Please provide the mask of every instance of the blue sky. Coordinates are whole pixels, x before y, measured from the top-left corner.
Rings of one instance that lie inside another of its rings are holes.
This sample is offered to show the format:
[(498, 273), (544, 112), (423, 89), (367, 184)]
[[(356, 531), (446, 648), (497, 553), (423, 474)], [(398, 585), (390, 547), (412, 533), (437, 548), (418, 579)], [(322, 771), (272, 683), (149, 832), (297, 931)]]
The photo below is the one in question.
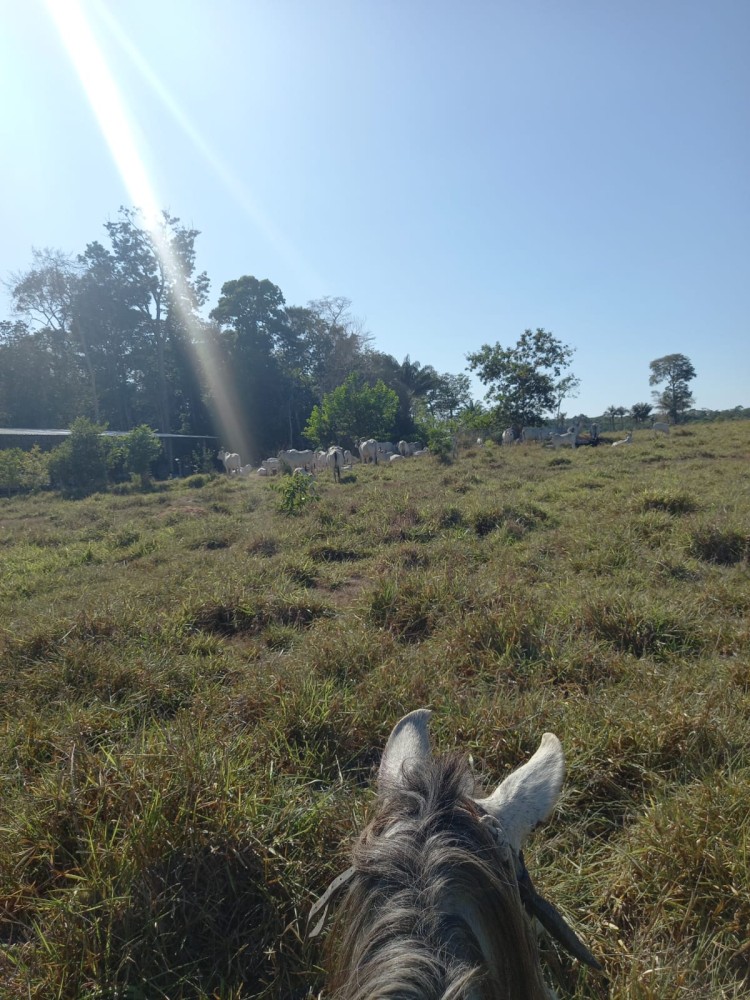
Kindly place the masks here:
[[(572, 367), (583, 383), (568, 412), (600, 413), (608, 406), (650, 401), (649, 360), (677, 351), (690, 357), (699, 375), (693, 384), (696, 405), (718, 408), (750, 404), (750, 7), (748, 0), (517, 0), (490, 2), (326, 0), (0, 0), (0, 181), (2, 185), (0, 279), (30, 266), (32, 246), (76, 252), (105, 235), (103, 224), (134, 196), (64, 45), (53, 12), (69, 26), (81, 10), (124, 106), (141, 168), (157, 203), (199, 230), (198, 265), (212, 278), (211, 307), (224, 282), (248, 273), (275, 282), (291, 306), (327, 295), (346, 295), (381, 350), (455, 373), (466, 369), (465, 354), (486, 342), (514, 343), (525, 328), (543, 326), (577, 350)], [(0, 318), (10, 318), (9, 297), (0, 292)]]

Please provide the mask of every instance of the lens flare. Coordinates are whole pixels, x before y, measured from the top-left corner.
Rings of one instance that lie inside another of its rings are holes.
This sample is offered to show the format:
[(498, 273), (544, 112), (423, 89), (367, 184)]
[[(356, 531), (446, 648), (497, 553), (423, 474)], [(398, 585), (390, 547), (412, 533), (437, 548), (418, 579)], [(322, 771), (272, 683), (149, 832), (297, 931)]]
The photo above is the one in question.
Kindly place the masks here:
[(194, 367), (201, 373), (209, 390), (225, 446), (249, 457), (253, 450), (252, 433), (240, 421), (236, 390), (222, 375), (216, 354), (211, 350), (201, 323), (195, 318), (189, 304), (191, 299), (184, 273), (170, 246), (161, 210), (136, 139), (137, 131), (128, 113), (128, 109), (78, 0), (46, 0), (47, 10), (57, 29), (66, 52), (78, 76), (89, 104), (123, 183), (133, 204), (138, 207), (150, 239), (174, 290), (173, 301), (187, 335), (186, 340)]

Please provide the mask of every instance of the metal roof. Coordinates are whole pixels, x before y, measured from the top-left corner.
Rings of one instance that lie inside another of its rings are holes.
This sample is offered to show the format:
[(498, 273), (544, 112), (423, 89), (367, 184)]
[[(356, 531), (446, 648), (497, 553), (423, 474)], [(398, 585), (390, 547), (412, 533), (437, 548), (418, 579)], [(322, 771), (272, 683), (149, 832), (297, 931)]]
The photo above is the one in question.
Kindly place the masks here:
[[(39, 429), (17, 428), (0, 428), (0, 436), (69, 436), (72, 432), (68, 429)], [(208, 440), (218, 440), (217, 436), (211, 435), (192, 435), (154, 432), (158, 438), (183, 439)], [(103, 431), (101, 436), (125, 436), (131, 432), (122, 431)]]

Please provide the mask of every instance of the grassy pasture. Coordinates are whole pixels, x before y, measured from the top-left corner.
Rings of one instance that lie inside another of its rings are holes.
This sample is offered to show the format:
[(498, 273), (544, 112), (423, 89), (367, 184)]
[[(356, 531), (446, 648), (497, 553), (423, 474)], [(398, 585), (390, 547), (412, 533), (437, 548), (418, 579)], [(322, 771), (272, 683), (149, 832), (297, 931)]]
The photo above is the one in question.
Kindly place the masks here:
[[(305, 913), (330, 880), (347, 865), (348, 842), (368, 814), (374, 769), (391, 725), (405, 710), (430, 705), (436, 746), (467, 750), (487, 782), (496, 781), (534, 750), (543, 730), (556, 731), (566, 750), (569, 776), (554, 820), (533, 838), (526, 858), (539, 888), (560, 907), (607, 968), (612, 998), (741, 998), (750, 994), (750, 423), (677, 428), (668, 439), (637, 431), (633, 446), (552, 452), (537, 445), (469, 450), (450, 466), (426, 458), (375, 469), (355, 467), (340, 486), (321, 476), (314, 499), (292, 517), (279, 511), (280, 496), (269, 481), (196, 477), (145, 493), (94, 496), (75, 502), (44, 494), (0, 501), (0, 996), (10, 998), (300, 998), (323, 989), (321, 945), (304, 937)], [(608, 990), (600, 978), (563, 959), (563, 996), (604, 997)]]

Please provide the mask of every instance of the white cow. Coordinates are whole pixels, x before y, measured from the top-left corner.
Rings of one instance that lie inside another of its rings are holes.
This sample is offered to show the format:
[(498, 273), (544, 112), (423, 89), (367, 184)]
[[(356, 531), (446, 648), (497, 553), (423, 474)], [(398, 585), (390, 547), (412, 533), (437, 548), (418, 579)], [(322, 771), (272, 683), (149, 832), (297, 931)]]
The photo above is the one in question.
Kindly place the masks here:
[(341, 470), (344, 464), (344, 450), (337, 446), (333, 446), (328, 449), (326, 456), (327, 466), (332, 470), (334, 479), (337, 483), (341, 481)]
[(554, 433), (549, 437), (553, 447), (557, 449), (562, 446), (570, 445), (574, 450), (577, 446), (578, 428), (578, 423), (572, 428), (568, 432), (561, 434)]
[(514, 440), (514, 435), (513, 428), (509, 427), (503, 432), (502, 437), (502, 445), (508, 445), (513, 444)]
[(379, 457), (387, 457), (396, 452), (396, 446), (391, 441), (377, 441), (377, 451)]
[(315, 464), (316, 456), (315, 452), (309, 449), (305, 450), (289, 449), (291, 450), (283, 450), (278, 453), (278, 460), (289, 467), (293, 471), (300, 469), (307, 471), (312, 470)]
[(627, 445), (632, 443), (633, 435), (632, 431), (629, 431), (628, 435), (623, 439), (616, 441), (612, 444), (612, 447), (615, 447), (623, 445)]
[(521, 439), (523, 442), (534, 441), (545, 441), (549, 439), (552, 433), (550, 429), (546, 427), (528, 426), (522, 427)]
[(250, 464), (243, 466), (238, 470), (237, 475), (243, 478), (245, 478), (250, 475), (250, 473), (254, 471), (253, 467)]
[(377, 464), (378, 454), (378, 449), (377, 442), (374, 438), (361, 441), (358, 448), (360, 455), (360, 457), (363, 464), (370, 462)]
[(344, 462), (345, 466), (352, 466), (358, 459), (350, 450), (346, 449), (344, 451)]
[(223, 464), (227, 475), (231, 475), (233, 473), (238, 473), (242, 467), (240, 456), (238, 453), (228, 453), (222, 449), (218, 454), (218, 458)]
[(392, 463), (399, 461), (403, 461), (405, 456), (398, 453), (394, 453), (389, 456), (389, 462)]
[(657, 433), (662, 433), (668, 436), (670, 433), (670, 426), (667, 422), (663, 422), (657, 421), (652, 424), (652, 430)]
[(264, 460), (261, 462), (261, 466), (266, 469), (268, 475), (274, 475), (280, 472), (281, 463), (278, 458), (270, 457)]

